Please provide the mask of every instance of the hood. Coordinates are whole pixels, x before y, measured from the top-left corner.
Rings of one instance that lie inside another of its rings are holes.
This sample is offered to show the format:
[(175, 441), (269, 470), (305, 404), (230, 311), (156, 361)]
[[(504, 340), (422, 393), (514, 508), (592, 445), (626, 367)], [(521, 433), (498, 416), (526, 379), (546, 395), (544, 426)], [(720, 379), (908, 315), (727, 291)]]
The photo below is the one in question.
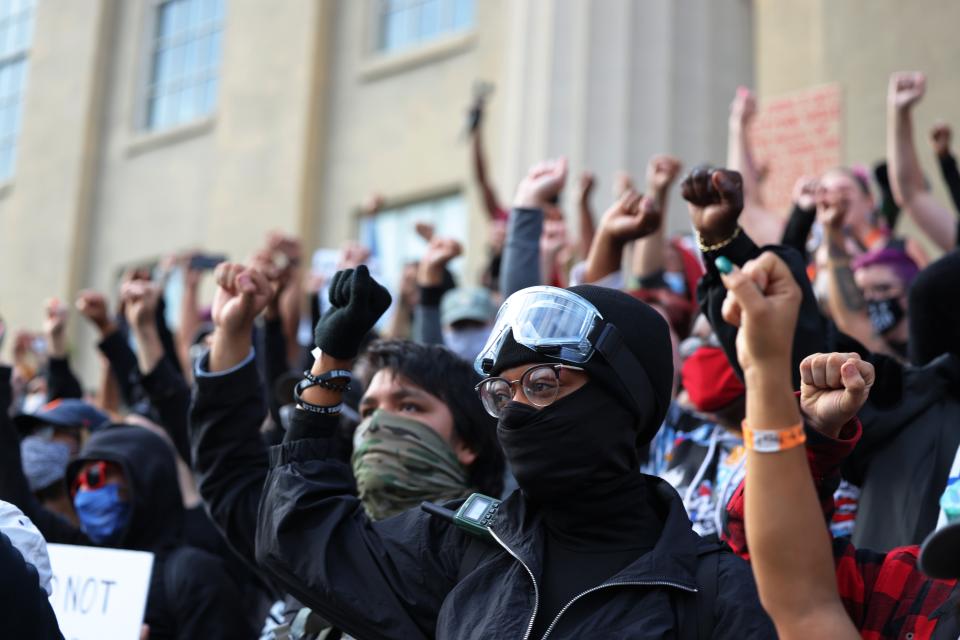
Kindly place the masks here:
[(66, 476), (67, 486), (71, 487), (80, 469), (85, 462), (101, 460), (115, 463), (121, 467), (128, 482), (131, 516), (119, 546), (128, 549), (155, 551), (178, 545), (182, 535), (184, 512), (176, 471), (175, 458), (171, 447), (159, 436), (143, 428), (130, 425), (115, 424), (91, 436), (76, 459), (68, 466)]

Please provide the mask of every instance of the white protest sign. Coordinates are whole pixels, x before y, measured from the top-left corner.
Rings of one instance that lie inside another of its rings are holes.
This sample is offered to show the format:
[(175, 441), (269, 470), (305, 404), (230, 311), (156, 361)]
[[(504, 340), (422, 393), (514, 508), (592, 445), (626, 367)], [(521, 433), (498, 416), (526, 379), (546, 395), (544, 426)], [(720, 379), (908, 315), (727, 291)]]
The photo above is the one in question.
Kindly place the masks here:
[(52, 573), (50, 602), (66, 640), (138, 640), (140, 634), (154, 559), (153, 553), (71, 545), (49, 544), (48, 548)]

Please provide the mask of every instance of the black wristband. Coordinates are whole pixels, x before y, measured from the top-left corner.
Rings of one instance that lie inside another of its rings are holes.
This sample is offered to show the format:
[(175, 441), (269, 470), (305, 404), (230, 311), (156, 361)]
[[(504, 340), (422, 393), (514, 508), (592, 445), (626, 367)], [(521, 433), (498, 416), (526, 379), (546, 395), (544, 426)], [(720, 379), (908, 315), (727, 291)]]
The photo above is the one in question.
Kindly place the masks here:
[[(319, 386), (326, 389), (342, 393), (346, 392), (351, 389), (352, 373), (347, 370), (332, 370), (316, 376), (315, 376), (308, 370), (303, 372), (304, 379), (312, 384), (303, 387), (304, 389), (310, 386)], [(337, 379), (345, 379), (348, 381), (342, 384), (338, 384), (331, 381)]]

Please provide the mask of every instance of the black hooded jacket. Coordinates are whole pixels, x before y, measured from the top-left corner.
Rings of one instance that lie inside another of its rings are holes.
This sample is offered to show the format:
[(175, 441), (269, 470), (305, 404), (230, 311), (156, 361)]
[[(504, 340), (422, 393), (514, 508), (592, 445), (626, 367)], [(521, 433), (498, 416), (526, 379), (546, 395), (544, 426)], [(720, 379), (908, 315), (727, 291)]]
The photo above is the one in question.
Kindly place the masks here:
[[(461, 576), (461, 563), (472, 538), (456, 527), (415, 510), (378, 522), (370, 522), (353, 492), (354, 483), (350, 467), (330, 457), (336, 421), (297, 410), (286, 443), (271, 449), (271, 467), (262, 494), (256, 543), (258, 560), (295, 596), (346, 632), (364, 639), (471, 638), (528, 638), (538, 606), (544, 531), (540, 516), (518, 490), (503, 502), (492, 528), (495, 538), (489, 551), (473, 569)], [(590, 595), (588, 615), (561, 617), (550, 638), (677, 638), (676, 600), (696, 588), (695, 571), (699, 539), (693, 532), (679, 497), (666, 483), (650, 477), (657, 509), (663, 516), (664, 528), (655, 546)], [(731, 554), (720, 555), (713, 638), (772, 638), (775, 631), (760, 606), (749, 567)], [(290, 440), (298, 434), (311, 434), (309, 438)]]
[(221, 560), (208, 552), (182, 544), (184, 513), (172, 451), (160, 437), (140, 427), (127, 425), (114, 425), (92, 436), (85, 445), (78, 458), (67, 467), (67, 482), (71, 484), (85, 461), (100, 460), (114, 462), (121, 467), (128, 482), (128, 493), (132, 508), (130, 518), (118, 547), (154, 552), (155, 558), (144, 622), (149, 625), (151, 640), (166, 638), (253, 638), (257, 633), (235, 607), (242, 597), (236, 585), (230, 578)]

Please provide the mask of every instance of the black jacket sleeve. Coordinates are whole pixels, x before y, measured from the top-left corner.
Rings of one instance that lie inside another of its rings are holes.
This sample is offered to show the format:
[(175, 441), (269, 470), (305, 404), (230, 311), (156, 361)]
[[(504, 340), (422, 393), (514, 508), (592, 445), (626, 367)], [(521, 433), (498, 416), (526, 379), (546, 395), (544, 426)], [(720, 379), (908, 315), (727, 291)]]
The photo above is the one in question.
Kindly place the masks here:
[(49, 400), (68, 398), (83, 398), (83, 391), (81, 385), (71, 369), (67, 358), (55, 358), (51, 357), (48, 361), (47, 376), (46, 376)]
[(958, 167), (956, 159), (953, 155), (949, 153), (943, 156), (938, 156), (938, 160), (943, 178), (947, 186), (956, 210), (960, 213), (960, 171)]
[(10, 367), (0, 367), (0, 498), (17, 506), (32, 520), (48, 542), (75, 544), (91, 544), (88, 538), (77, 528), (65, 519), (43, 507), (31, 492), (22, 469), (19, 438), (8, 414), (8, 409), (12, 398), (10, 382), (11, 371)]
[(440, 311), (440, 305), (443, 295), (448, 289), (442, 286), (431, 287), (419, 287), (420, 299), (414, 310), (413, 334), (412, 339), (421, 344), (444, 344)]
[(167, 573), (167, 593), (177, 628), (177, 638), (200, 638), (214, 640), (252, 640), (258, 637), (259, 629), (251, 627), (247, 616), (237, 610), (238, 604), (242, 602), (241, 593), (218, 558), (200, 550), (187, 547), (180, 549), (168, 558), (163, 568)]
[(500, 290), (504, 300), (513, 293), (527, 287), (542, 284), (539, 241), (543, 225), (543, 212), (539, 209), (513, 209), (510, 213), (500, 275)]
[(288, 591), (333, 624), (356, 637), (407, 639), (433, 638), (440, 605), (455, 583), (459, 562), (467, 543), (464, 533), (417, 510), (378, 522), (371, 522), (354, 493), (355, 485), (350, 466), (330, 458), (336, 421), (298, 409), (286, 443), (271, 449), (269, 470), (260, 507), (257, 536), (257, 556), (260, 564), (278, 578)]
[[(262, 363), (268, 407), (275, 425), (280, 425), (280, 403), (276, 397), (275, 388), (276, 383), (282, 376), (291, 370), (287, 358), (287, 342), (283, 330), (282, 320), (278, 319), (266, 320), (263, 326), (263, 331), (259, 332), (262, 344), (263, 359)], [(287, 402), (293, 401), (291, 397)]]
[(37, 572), (24, 559), (20, 552), (13, 546), (8, 537), (0, 532), (0, 616), (2, 614), (4, 637), (43, 640), (63, 638), (46, 592), (40, 586)]
[(809, 258), (806, 246), (808, 237), (813, 226), (816, 216), (816, 208), (804, 209), (796, 205), (794, 205), (784, 230), (781, 242), (783, 246), (790, 247), (797, 251), (801, 256), (805, 263), (808, 262)]
[(113, 374), (118, 382), (121, 398), (126, 406), (131, 407), (138, 403), (144, 397), (138, 365), (136, 356), (127, 342), (125, 331), (117, 330), (106, 337), (99, 343), (98, 348), (110, 363)]
[(181, 374), (167, 358), (161, 358), (153, 370), (139, 379), (143, 388), (159, 419), (159, 423), (169, 435), (178, 453), (184, 461), (190, 461), (190, 447), (187, 427), (191, 396), (190, 388)]
[[(260, 437), (259, 428), (266, 414), (256, 363), (252, 360), (238, 370), (221, 376), (210, 377), (196, 376), (189, 422), (189, 431), (192, 465), (203, 501), (214, 522), (237, 553), (252, 567), (256, 567), (254, 544), (258, 506), (267, 472), (267, 451)], [(205, 369), (208, 356), (204, 356), (200, 366)]]
[(739, 266), (767, 251), (771, 251), (785, 261), (801, 289), (802, 299), (793, 345), (792, 360), (792, 371), (795, 390), (799, 387), (799, 365), (803, 358), (810, 354), (828, 351), (831, 336), (837, 333), (820, 313), (812, 288), (806, 275), (805, 262), (797, 251), (791, 248), (775, 245), (760, 248), (742, 231), (739, 236), (721, 250), (705, 253), (704, 258), (706, 270), (698, 285), (697, 295), (700, 309), (707, 317), (737, 375), (743, 377), (736, 354), (736, 343), (737, 328), (727, 323), (722, 317), (721, 310), (726, 291), (713, 261), (719, 256), (724, 256)]

